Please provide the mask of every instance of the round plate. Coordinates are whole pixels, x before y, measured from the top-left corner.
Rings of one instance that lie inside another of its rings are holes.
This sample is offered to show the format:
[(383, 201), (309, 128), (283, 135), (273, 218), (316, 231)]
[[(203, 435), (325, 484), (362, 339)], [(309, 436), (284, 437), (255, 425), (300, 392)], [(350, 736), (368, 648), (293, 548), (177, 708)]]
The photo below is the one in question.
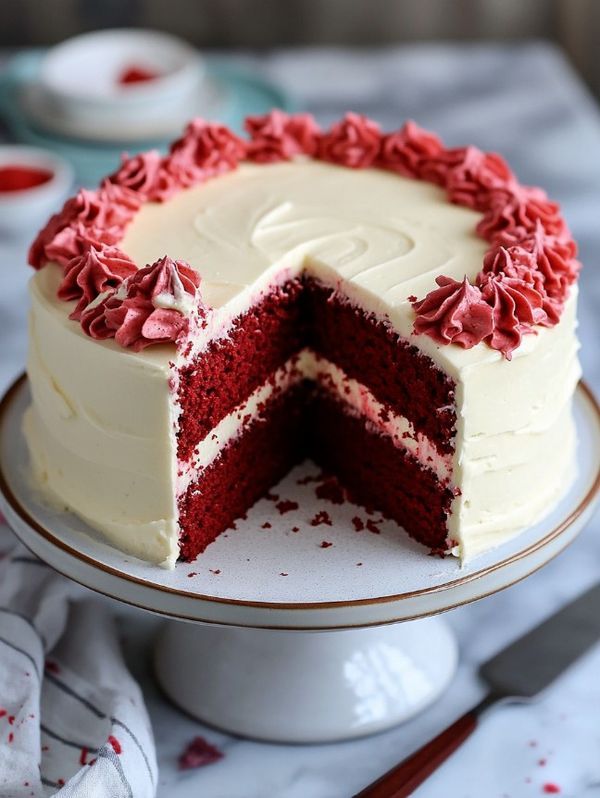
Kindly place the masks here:
[[(172, 572), (143, 562), (114, 549), (74, 515), (50, 506), (29, 479), (27, 448), (21, 431), (22, 416), (30, 401), (27, 380), (22, 376), (6, 394), (0, 407), (0, 485), (6, 517), (21, 540), (36, 554), (61, 573), (97, 591), (154, 612), (192, 621), (254, 627), (301, 629), (367, 626), (428, 616), (483, 597), (520, 580), (542, 566), (569, 544), (589, 519), (600, 488), (600, 409), (588, 388), (581, 383), (576, 393), (574, 407), (579, 442), (577, 475), (566, 496), (544, 520), (507, 543), (461, 567), (455, 557), (430, 557), (424, 548), (407, 537), (399, 526), (350, 503), (338, 505), (315, 495), (317, 469), (310, 461), (296, 468), (272, 490), (272, 497), (260, 500), (237, 526), (222, 535), (194, 563), (179, 563)], [(353, 519), (360, 519), (366, 528), (357, 533)]]

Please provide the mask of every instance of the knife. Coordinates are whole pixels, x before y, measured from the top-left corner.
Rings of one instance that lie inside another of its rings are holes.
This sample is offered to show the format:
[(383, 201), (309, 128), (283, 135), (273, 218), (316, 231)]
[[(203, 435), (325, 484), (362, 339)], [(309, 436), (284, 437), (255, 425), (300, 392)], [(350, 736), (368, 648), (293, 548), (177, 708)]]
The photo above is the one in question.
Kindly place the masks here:
[(517, 702), (530, 700), (554, 681), (570, 665), (600, 639), (600, 584), (597, 584), (571, 603), (511, 644), (480, 667), (479, 673), (490, 690), (483, 700), (436, 737), (355, 796), (355, 798), (406, 798), (458, 748), (475, 730), (483, 712), (501, 700), (511, 699)]

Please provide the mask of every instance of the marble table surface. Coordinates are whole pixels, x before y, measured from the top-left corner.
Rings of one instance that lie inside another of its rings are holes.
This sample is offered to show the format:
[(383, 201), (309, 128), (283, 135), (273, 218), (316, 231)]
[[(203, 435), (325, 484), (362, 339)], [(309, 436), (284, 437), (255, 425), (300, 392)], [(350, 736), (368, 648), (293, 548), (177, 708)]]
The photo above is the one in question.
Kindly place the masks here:
[[(580, 322), (585, 379), (600, 393), (600, 271), (596, 260), (600, 254), (600, 115), (597, 107), (559, 51), (539, 42), (515, 46), (421, 45), (375, 51), (321, 50), (280, 51), (261, 56), (237, 54), (230, 57), (277, 80), (325, 124), (348, 108), (367, 113), (388, 127), (409, 116), (441, 133), (450, 144), (473, 143), (505, 154), (524, 182), (543, 185), (560, 203), (580, 245), (583, 263)], [(480, 698), (484, 690), (476, 675), (477, 664), (598, 579), (600, 564), (600, 519), (598, 515), (570, 549), (535, 575), (504, 592), (447, 614), (460, 643), (461, 663), (453, 685), (434, 706), (416, 719), (383, 734), (351, 742), (309, 746), (270, 745), (233, 738), (201, 726), (169, 705), (158, 690), (149, 671), (152, 642), (159, 620), (143, 613), (113, 608), (127, 623), (121, 624), (128, 662), (144, 688), (155, 730), (160, 768), (159, 798), (348, 798), (448, 724)], [(565, 797), (600, 796), (600, 649), (598, 645), (535, 704), (500, 708), (487, 715), (477, 732), (416, 794), (422, 798), (526, 798), (558, 791)], [(0, 390), (23, 368), (26, 342), (26, 241), (1, 239), (0, 244)], [(177, 771), (176, 758), (189, 739), (200, 733), (224, 751), (225, 759), (202, 769), (183, 773)]]

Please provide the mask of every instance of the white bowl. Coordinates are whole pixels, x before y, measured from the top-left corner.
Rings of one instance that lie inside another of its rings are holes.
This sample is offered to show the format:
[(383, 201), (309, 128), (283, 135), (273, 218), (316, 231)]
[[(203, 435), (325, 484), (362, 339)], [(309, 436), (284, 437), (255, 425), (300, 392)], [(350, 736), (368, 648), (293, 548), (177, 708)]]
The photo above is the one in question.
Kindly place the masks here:
[(0, 146), (0, 166), (15, 165), (46, 169), (52, 173), (52, 177), (46, 182), (34, 187), (8, 192), (0, 192), (0, 231), (6, 235), (18, 235), (35, 232), (48, 218), (53, 213), (59, 210), (64, 200), (72, 188), (74, 180), (74, 172), (69, 163), (59, 156), (45, 150), (28, 146), (12, 145)]
[[(164, 33), (142, 30), (117, 29), (94, 32), (72, 38), (52, 48), (42, 60), (38, 88), (54, 116), (61, 118), (63, 129), (72, 129), (75, 135), (81, 129), (96, 130), (100, 138), (111, 136), (118, 140), (120, 130), (127, 139), (134, 134), (144, 137), (171, 134), (174, 124), (178, 129), (189, 114), (190, 106), (204, 82), (204, 64), (197, 51), (182, 40)], [(153, 80), (123, 85), (119, 83), (119, 76), (130, 66), (142, 67), (159, 75)]]

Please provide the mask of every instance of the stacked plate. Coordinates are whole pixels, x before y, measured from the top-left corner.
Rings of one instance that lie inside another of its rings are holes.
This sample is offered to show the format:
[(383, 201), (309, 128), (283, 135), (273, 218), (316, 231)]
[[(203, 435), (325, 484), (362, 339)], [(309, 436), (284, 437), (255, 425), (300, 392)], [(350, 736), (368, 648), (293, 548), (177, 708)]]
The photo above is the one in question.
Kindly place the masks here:
[(87, 34), (68, 40), (52, 49), (42, 58), (37, 80), (28, 85), (23, 95), (23, 109), (39, 126), (58, 134), (94, 141), (111, 142), (125, 142), (169, 138), (177, 134), (190, 116), (215, 112), (216, 93), (207, 79), (204, 61), (196, 50), (183, 41), (164, 33), (139, 30), (106, 30)]
[(165, 33), (132, 29), (100, 31), (75, 37), (47, 51), (29, 50), (18, 53), (0, 74), (0, 116), (14, 140), (52, 151), (68, 159), (75, 168), (77, 183), (93, 185), (114, 169), (123, 150), (131, 153), (154, 147), (164, 150), (191, 117), (198, 116), (223, 122), (235, 130), (241, 130), (245, 115), (265, 113), (275, 106), (291, 112), (296, 105), (276, 86), (227, 57), (204, 57), (186, 42)]

